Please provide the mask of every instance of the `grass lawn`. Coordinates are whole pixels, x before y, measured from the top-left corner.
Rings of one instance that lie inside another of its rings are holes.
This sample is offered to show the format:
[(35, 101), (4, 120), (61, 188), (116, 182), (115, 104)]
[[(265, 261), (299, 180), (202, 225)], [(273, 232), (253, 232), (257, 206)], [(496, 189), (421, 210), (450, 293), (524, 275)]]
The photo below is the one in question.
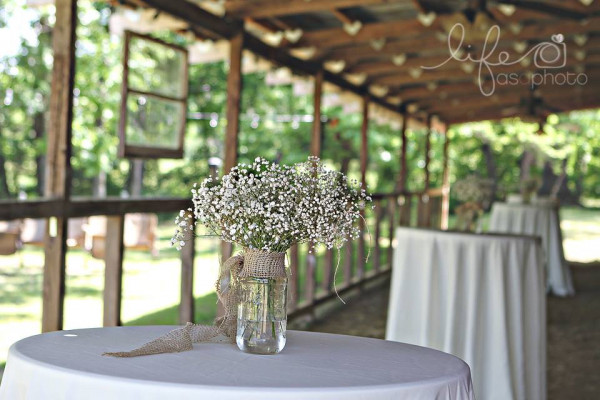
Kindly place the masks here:
[[(180, 268), (179, 253), (169, 245), (172, 225), (168, 223), (159, 227), (159, 256), (154, 258), (146, 251), (125, 250), (123, 288), (122, 317), (124, 324), (177, 324), (177, 306), (180, 294)], [(43, 258), (43, 248), (26, 246), (14, 255), (0, 257), (0, 363), (4, 362), (9, 345), (20, 339), (40, 332), (42, 306), (41, 302)], [(69, 329), (102, 326), (102, 298), (104, 266), (103, 260), (94, 259), (88, 253), (81, 250), (69, 250), (67, 256), (67, 271), (64, 322), (65, 329)], [(218, 272), (218, 240), (201, 238), (197, 240), (194, 293), (197, 298), (196, 321), (209, 322), (214, 318), (216, 299), (214, 285)]]
[[(180, 294), (180, 270), (179, 253), (168, 245), (173, 226), (169, 222), (159, 226), (159, 257), (153, 258), (148, 252), (125, 250), (122, 316), (125, 325), (178, 324), (177, 306)], [(15, 255), (0, 257), (0, 371), (5, 360), (8, 348), (15, 341), (40, 332), (43, 250), (37, 247), (27, 246)], [(67, 258), (67, 272), (65, 310), (65, 329), (102, 326), (102, 298), (104, 263), (81, 250), (69, 250)], [(600, 259), (600, 209), (588, 209), (564, 207), (561, 213), (566, 258), (571, 261), (587, 262)], [(216, 297), (213, 286), (218, 273), (218, 241), (201, 237), (197, 242), (194, 292), (196, 297), (196, 322), (209, 323), (213, 320), (216, 310)], [(336, 282), (340, 285), (343, 279), (343, 260), (342, 256)], [(299, 287), (305, 282), (304, 269), (300, 267)], [(323, 280), (322, 267), (317, 270), (317, 284)], [(386, 262), (387, 251), (381, 251), (382, 263)], [(385, 221), (382, 225), (382, 233), (388, 233)], [(323, 263), (323, 252), (318, 256), (318, 263)], [(482, 223), (485, 230), (488, 219), (487, 215)], [(304, 265), (304, 258), (300, 258), (300, 266)], [(372, 267), (370, 262), (366, 270)]]

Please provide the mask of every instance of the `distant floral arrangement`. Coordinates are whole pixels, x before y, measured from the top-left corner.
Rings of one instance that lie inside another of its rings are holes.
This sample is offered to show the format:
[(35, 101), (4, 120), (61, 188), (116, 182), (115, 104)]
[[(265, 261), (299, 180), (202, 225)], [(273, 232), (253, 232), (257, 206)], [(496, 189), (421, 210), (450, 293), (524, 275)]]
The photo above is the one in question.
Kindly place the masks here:
[(521, 182), (520, 187), (522, 193), (531, 194), (537, 192), (541, 185), (541, 182), (539, 178), (535, 177), (530, 177), (525, 179), (524, 178)]
[(462, 203), (475, 203), (485, 207), (492, 201), (493, 191), (493, 180), (484, 178), (472, 174), (454, 183), (452, 190), (455, 198)]
[(207, 178), (199, 185), (195, 184), (191, 191), (193, 196), (193, 208), (182, 210), (175, 220), (177, 227), (171, 243), (180, 250), (195, 229), (197, 223), (203, 224), (214, 235), (225, 241), (235, 243), (246, 249), (258, 250), (268, 252), (284, 252), (294, 244), (309, 242), (323, 245), (329, 248), (340, 248), (346, 241), (355, 239), (361, 234), (355, 223), (360, 217), (361, 211), (372, 199), (357, 181), (348, 179), (344, 174), (326, 168), (318, 158), (310, 157), (308, 161), (290, 166), (272, 163), (262, 158), (256, 158), (252, 164), (240, 164), (221, 178)]

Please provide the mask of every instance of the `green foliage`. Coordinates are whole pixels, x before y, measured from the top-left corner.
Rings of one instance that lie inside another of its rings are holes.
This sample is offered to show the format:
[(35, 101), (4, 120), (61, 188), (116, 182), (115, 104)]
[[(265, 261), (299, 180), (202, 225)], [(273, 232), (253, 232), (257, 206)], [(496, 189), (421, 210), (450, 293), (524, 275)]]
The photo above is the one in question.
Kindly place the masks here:
[(543, 167), (546, 162), (550, 162), (556, 175), (560, 174), (562, 161), (566, 159), (566, 167), (569, 189), (579, 196), (597, 198), (600, 194), (600, 110), (586, 110), (560, 115), (549, 115), (542, 134), (538, 134), (539, 125), (535, 123), (527, 123), (517, 119), (508, 119), (498, 122), (487, 122), (472, 123), (454, 127), (449, 132), (451, 140), (450, 152), (451, 168), (451, 182), (473, 171), (487, 178), (488, 172), (485, 157), (480, 148), (485, 143), (490, 144), (497, 171), (497, 179), (502, 193), (519, 191), (520, 171), (519, 167), (524, 151), (528, 151), (536, 155), (531, 175), (541, 177)]

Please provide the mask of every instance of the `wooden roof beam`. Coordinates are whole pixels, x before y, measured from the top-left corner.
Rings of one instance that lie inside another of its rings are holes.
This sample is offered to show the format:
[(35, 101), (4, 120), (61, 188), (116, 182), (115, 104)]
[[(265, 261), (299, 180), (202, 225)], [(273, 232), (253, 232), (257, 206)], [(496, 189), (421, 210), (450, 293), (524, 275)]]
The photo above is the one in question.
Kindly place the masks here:
[[(452, 102), (454, 99), (460, 101), (460, 105), (472, 103), (472, 105), (488, 102), (494, 103), (498, 99), (514, 95), (522, 97), (530, 96), (532, 91), (530, 86), (521, 85), (515, 86), (501, 87), (495, 90), (494, 94), (489, 97), (484, 97), (477, 87), (471, 91), (458, 94), (453, 93), (443, 101), (443, 103)], [(562, 86), (554, 86), (550, 85), (539, 87), (536, 91), (537, 95), (542, 97), (547, 96), (552, 96), (556, 94), (564, 96), (567, 94), (571, 96), (579, 94), (583, 92), (592, 91), (600, 91), (600, 83), (593, 84), (591, 82), (586, 85), (566, 88)], [(439, 98), (436, 96), (418, 102), (419, 105), (427, 109), (434, 108), (441, 103)], [(407, 101), (411, 101), (409, 98)]]
[[(351, 73), (384, 74), (408, 68), (419, 68), (422, 66), (433, 66), (441, 64), (451, 57), (446, 47), (433, 55), (428, 55), (424, 56), (417, 53), (396, 55), (386, 54), (380, 54), (381, 58), (376, 61), (364, 62), (356, 63), (346, 68), (344, 72)], [(572, 62), (578, 61), (576, 57), (577, 53), (582, 51), (586, 53), (588, 58), (599, 56), (591, 53), (600, 52), (600, 40), (595, 40), (582, 46), (573, 47), (569, 47), (567, 55)], [(512, 41), (503, 46), (498, 46), (497, 51), (493, 54), (497, 54), (501, 51), (512, 51), (516, 54), (513, 58), (520, 54), (513, 50), (514, 42)], [(450, 60), (446, 66), (454, 66), (459, 65), (460, 61)], [(495, 61), (494, 57), (489, 61)]]
[[(342, 28), (331, 28), (307, 32), (293, 47), (305, 47), (310, 46), (329, 47), (361, 43), (383, 38), (402, 37), (409, 34), (432, 32), (435, 38), (435, 30), (440, 29), (445, 19), (449, 21), (453, 18), (452, 14), (437, 17), (431, 26), (425, 27), (416, 19), (400, 20), (365, 24), (356, 35), (350, 35)], [(549, 40), (558, 30), (564, 35), (588, 33), (590, 28), (600, 24), (600, 17), (593, 17), (583, 22), (575, 21), (560, 21), (560, 28), (557, 28), (556, 20), (549, 20), (547, 24), (533, 23), (523, 26), (520, 32), (516, 33), (509, 30), (502, 31), (500, 40), (508, 40), (521, 41), (535, 39)]]
[[(494, 106), (489, 106), (470, 110), (460, 113), (453, 111), (442, 113), (441, 116), (443, 118), (451, 124), (488, 120), (495, 120), (523, 116), (528, 116), (524, 113), (514, 112), (507, 115), (503, 113), (501, 108)], [(600, 99), (594, 94), (590, 94), (574, 100), (569, 100), (569, 104), (563, 104), (560, 113), (583, 109), (600, 108)], [(565, 103), (563, 99), (561, 103)]]
[[(390, 58), (403, 54), (407, 55), (407, 61), (420, 57), (433, 57), (437, 55), (449, 55), (447, 40), (431, 32), (423, 34), (402, 36), (401, 40), (397, 38), (392, 41), (387, 41), (382, 49), (376, 51), (368, 42), (347, 46), (336, 46), (328, 48), (319, 47), (313, 59), (318, 60), (328, 59), (345, 61), (349, 64), (355, 65), (368, 60)], [(586, 44), (582, 45), (577, 44), (576, 40), (582, 39), (578, 33), (565, 35), (565, 39), (569, 52), (584, 49), (600, 49), (600, 37), (592, 36), (588, 31)], [(506, 50), (519, 54), (514, 48), (517, 43), (524, 42), (530, 42), (530, 48), (536, 43), (549, 40), (549, 36), (541, 36), (524, 40), (499, 40), (497, 51)], [(474, 44), (476, 50), (481, 47), (477, 44)]]
[(335, 9), (382, 4), (390, 3), (390, 0), (321, 0), (317, 1), (295, 0), (289, 0), (285, 1), (277, 0), (227, 0), (225, 6), (227, 15), (238, 18), (252, 17), (257, 18), (263, 18), (277, 16), (325, 11)]
[[(472, 79), (479, 79), (478, 70), (478, 66), (474, 65), (471, 71), (465, 70), (461, 67), (445, 68), (445, 66), (437, 69), (429, 70), (424, 70), (420, 68), (414, 68), (408, 71), (400, 71), (384, 75), (370, 76), (367, 80), (369, 84), (375, 84), (389, 86), (399, 86), (409, 84), (426, 83), (424, 84), (440, 81), (444, 81), (451, 82), (455, 80), (466, 80), (469, 76)], [(499, 74), (509, 74), (513, 73), (524, 74), (528, 72), (537, 72), (538, 68), (531, 66), (524, 66), (520, 64), (492, 67), (495, 77)], [(566, 61), (565, 68), (573, 68), (577, 66), (595, 66), (600, 65), (600, 54), (594, 54), (581, 61), (570, 57)], [(551, 74), (556, 71), (561, 72), (568, 72), (563, 68), (558, 69), (546, 69), (547, 73)], [(487, 79), (487, 73), (482, 76)], [(418, 74), (418, 75), (411, 75), (411, 73)]]

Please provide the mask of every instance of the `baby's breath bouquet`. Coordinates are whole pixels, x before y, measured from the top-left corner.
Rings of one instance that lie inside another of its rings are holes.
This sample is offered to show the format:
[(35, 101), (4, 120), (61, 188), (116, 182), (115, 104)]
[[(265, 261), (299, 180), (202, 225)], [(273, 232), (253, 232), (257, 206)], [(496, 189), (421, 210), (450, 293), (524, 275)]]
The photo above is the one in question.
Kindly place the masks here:
[(204, 224), (210, 233), (225, 241), (238, 244), (244, 249), (257, 250), (268, 252), (284, 252), (294, 244), (308, 242), (324, 245), (328, 248), (340, 248), (346, 240), (358, 238), (359, 231), (355, 223), (360, 216), (360, 212), (371, 199), (357, 181), (350, 181), (340, 172), (329, 170), (316, 158), (291, 166), (275, 164), (257, 157), (252, 164), (240, 164), (232, 169), (230, 173), (220, 178), (208, 178), (192, 189), (193, 208), (182, 210), (175, 220), (177, 227), (171, 243), (179, 249), (185, 244), (196, 224)]
[(470, 231), (474, 230), (478, 219), (483, 215), (484, 208), (488, 206), (492, 199), (493, 193), (493, 180), (482, 178), (476, 175), (470, 175), (456, 182), (453, 186), (452, 190), (455, 198), (463, 203), (456, 208), (457, 220), (457, 228), (461, 230), (466, 230)]
[[(218, 322), (228, 336), (235, 336), (239, 348), (248, 352), (269, 354), (279, 352), (285, 343), (285, 289), (287, 274), (285, 267), (285, 253), (293, 244), (310, 243), (309, 250), (320, 244), (328, 248), (340, 248), (346, 241), (357, 238), (360, 233), (356, 223), (361, 216), (361, 211), (371, 200), (364, 188), (341, 173), (327, 169), (318, 158), (310, 158), (305, 162), (290, 166), (276, 164), (257, 157), (252, 164), (239, 164), (221, 178), (208, 178), (192, 189), (193, 207), (181, 211), (175, 221), (177, 227), (171, 243), (180, 249), (194, 233), (196, 224), (203, 224), (210, 234), (241, 247), (242, 252), (224, 262), (216, 290), (227, 311), (224, 319)], [(231, 284), (236, 290), (228, 290)]]
[(454, 195), (461, 203), (474, 203), (479, 204), (483, 207), (488, 206), (493, 197), (493, 180), (482, 178), (476, 175), (472, 174), (456, 182), (452, 187)]
[(522, 197), (524, 203), (529, 203), (532, 197), (539, 189), (541, 182), (538, 178), (534, 177), (529, 177), (522, 180), (520, 185), (520, 189)]

